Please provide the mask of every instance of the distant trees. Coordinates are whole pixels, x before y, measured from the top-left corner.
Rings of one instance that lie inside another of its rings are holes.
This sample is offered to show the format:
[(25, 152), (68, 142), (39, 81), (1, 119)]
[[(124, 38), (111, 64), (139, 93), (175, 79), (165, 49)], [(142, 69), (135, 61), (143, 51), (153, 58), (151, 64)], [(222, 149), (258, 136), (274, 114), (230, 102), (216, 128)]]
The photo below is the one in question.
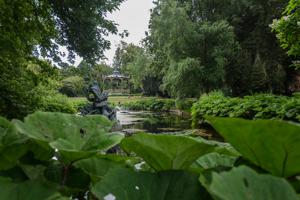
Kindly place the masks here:
[(114, 58), (114, 68), (118, 62), (119, 69), (122, 73), (130, 77), (130, 81), (131, 91), (136, 92), (142, 92), (148, 95), (155, 95), (159, 93), (159, 87), (161, 83), (160, 79), (156, 79), (156, 74), (154, 73), (152, 68), (153, 60), (152, 56), (149, 52), (145, 47), (138, 46), (131, 43), (129, 44), (121, 40), (121, 42), (116, 50)]
[(79, 76), (71, 76), (62, 80), (62, 87), (60, 88), (60, 92), (70, 97), (74, 97), (83, 96), (85, 95), (85, 83), (83, 78)]
[(112, 73), (113, 69), (109, 66), (107, 64), (103, 63), (92, 65), (83, 60), (78, 66), (79, 67), (71, 66), (67, 66), (59, 70), (62, 78), (61, 83), (62, 81), (62, 84), (59, 91), (64, 94), (71, 97), (75, 97), (82, 96), (86, 95), (86, 90), (89, 84), (94, 80), (98, 82), (102, 88), (102, 89), (105, 87), (104, 82), (104, 77)]
[[(226, 0), (220, 1), (202, 0), (198, 1), (186, 0), (157, 0), (151, 16), (149, 33), (146, 39), (147, 46), (153, 57), (152, 69), (156, 76), (163, 80), (161, 89), (176, 97), (199, 96), (201, 93), (216, 89), (223, 89), (234, 95), (243, 95), (256, 92), (265, 92), (284, 93), (286, 76), (285, 67), (289, 65), (290, 61), (278, 44), (275, 36), (269, 26), (274, 18), (280, 15), (287, 2), (280, 0), (259, 1), (255, 0), (246, 1)], [(263, 79), (258, 80), (258, 76)]]

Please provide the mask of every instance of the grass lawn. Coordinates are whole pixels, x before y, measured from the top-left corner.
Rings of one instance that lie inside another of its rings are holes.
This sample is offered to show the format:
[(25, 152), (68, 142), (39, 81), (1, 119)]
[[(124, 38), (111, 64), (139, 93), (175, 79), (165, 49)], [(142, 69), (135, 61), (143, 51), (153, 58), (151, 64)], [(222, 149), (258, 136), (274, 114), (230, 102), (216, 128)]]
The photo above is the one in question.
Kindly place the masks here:
[(144, 100), (149, 99), (154, 97), (135, 96), (110, 96), (108, 99), (109, 102), (116, 105), (121, 104), (133, 102), (140, 101), (140, 100)]
[[(135, 102), (141, 100), (145, 100), (153, 98), (153, 97), (135, 96), (109, 96), (108, 101), (113, 104), (118, 105), (119, 103), (122, 104), (130, 102)], [(69, 101), (74, 104), (79, 104), (86, 103), (88, 102), (86, 98), (84, 97), (71, 97), (70, 96)], [(156, 97), (160, 99), (162, 98), (158, 97)]]

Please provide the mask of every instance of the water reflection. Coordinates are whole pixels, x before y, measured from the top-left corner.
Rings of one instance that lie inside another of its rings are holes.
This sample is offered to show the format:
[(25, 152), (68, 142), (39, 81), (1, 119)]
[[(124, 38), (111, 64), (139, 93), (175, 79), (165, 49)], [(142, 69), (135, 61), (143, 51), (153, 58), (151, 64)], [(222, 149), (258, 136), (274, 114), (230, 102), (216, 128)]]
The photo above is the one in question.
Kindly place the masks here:
[(185, 117), (176, 115), (171, 113), (158, 113), (142, 111), (137, 112), (135, 111), (128, 111), (122, 110), (117, 112), (117, 118), (122, 126), (124, 131), (133, 132), (137, 132), (141, 131), (154, 133), (169, 132), (175, 132), (184, 130), (191, 129), (191, 121), (189, 117)]

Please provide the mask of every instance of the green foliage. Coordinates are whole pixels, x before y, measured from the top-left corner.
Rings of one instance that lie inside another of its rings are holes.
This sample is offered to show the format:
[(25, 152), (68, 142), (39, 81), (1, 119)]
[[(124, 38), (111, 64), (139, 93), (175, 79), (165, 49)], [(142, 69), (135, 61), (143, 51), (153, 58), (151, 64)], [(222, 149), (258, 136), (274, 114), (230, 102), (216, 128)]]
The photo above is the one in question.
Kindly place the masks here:
[(124, 103), (122, 106), (127, 109), (130, 110), (139, 110), (152, 111), (156, 111), (160, 112), (169, 111), (173, 108), (175, 107), (175, 101), (172, 99), (164, 99), (150, 98), (152, 99), (141, 100), (133, 102)]
[(192, 163), (194, 161), (202, 155), (206, 154), (214, 150), (214, 145), (207, 143), (198, 141), (194, 139), (188, 137), (182, 136), (158, 135), (154, 135), (144, 134), (140, 133), (140, 134), (127, 138), (122, 141), (121, 146), (126, 152), (133, 152), (144, 159), (151, 167), (157, 171), (172, 170), (176, 170), (185, 169), (189, 167)]
[[(164, 83), (163, 87), (165, 90), (169, 90), (169, 94), (173, 97), (177, 97), (181, 98), (188, 97), (200, 96), (203, 91), (206, 88), (199, 87), (204, 85), (203, 84), (201, 80), (202, 80), (204, 76), (203, 69), (204, 67), (200, 65), (199, 61), (195, 59), (188, 58), (186, 59), (181, 61), (177, 63), (175, 62), (171, 65), (168, 72), (164, 78)], [(185, 81), (188, 80), (190, 81)]]
[[(299, 125), (275, 121), (249, 121), (234, 119), (209, 118), (213, 125), (241, 154), (236, 151), (230, 144), (206, 140), (200, 137), (186, 135), (157, 135), (141, 133), (124, 139), (122, 135), (109, 132), (114, 123), (101, 116), (90, 116), (84, 117), (66, 114), (37, 112), (25, 118), (24, 122), (16, 120), (10, 121), (0, 118), (0, 191), (4, 199), (68, 199), (103, 199), (112, 198), (130, 200), (136, 199), (163, 200), (230, 199), (262, 199), (266, 200), (281, 199), (298, 199), (297, 195), (289, 182), (298, 181), (293, 177), (300, 174), (298, 159), (299, 136)], [(120, 142), (122, 151), (117, 154), (107, 154), (104, 150)], [(279, 178), (269, 174), (261, 174), (253, 170), (263, 171), (253, 166), (255, 165), (275, 174), (289, 179)], [(249, 160), (240, 167), (241, 156)], [(124, 151), (133, 152), (130, 157), (124, 156)], [(23, 151), (15, 147), (24, 146)], [(287, 149), (286, 154), (282, 153), (282, 149)], [(11, 153), (6, 153), (8, 149), (12, 149)], [(277, 174), (280, 170), (284, 174)]]
[(291, 200), (295, 200), (299, 199), (299, 198), (287, 181), (281, 178), (274, 177), (270, 175), (259, 175), (254, 171), (247, 167), (243, 166), (238, 168), (235, 168), (228, 172), (218, 173), (213, 172), (208, 181), (205, 177), (201, 177), (200, 180), (214, 198), (219, 200), (264, 200), (268, 199), (277, 200), (287, 199)]
[(107, 157), (101, 156), (96, 156), (81, 160), (75, 163), (75, 166), (81, 169), (91, 176), (89, 177), (92, 179), (93, 183), (96, 183), (100, 181), (109, 171), (110, 170), (117, 168), (122, 168), (126, 167), (126, 161), (131, 159), (129, 158), (123, 157), (115, 155), (113, 156), (105, 156)]
[(242, 98), (235, 98), (225, 97), (222, 93), (218, 92), (214, 92), (207, 95), (202, 95), (198, 102), (193, 105), (192, 110), (192, 114), (193, 122), (196, 123), (200, 120), (207, 115), (225, 117), (237, 117), (249, 119), (278, 119), (289, 120), (299, 122), (300, 108), (300, 99), (295, 97), (277, 96), (269, 94), (261, 94), (249, 96), (246, 96)]
[[(138, 200), (142, 199), (157, 200), (209, 200), (211, 199), (205, 190), (200, 185), (197, 181), (197, 176), (190, 174), (186, 172), (178, 171), (161, 172), (155, 174), (147, 172), (136, 172), (132, 170), (126, 169), (114, 169), (109, 172), (103, 179), (104, 180), (96, 184), (92, 191), (98, 199), (102, 199), (107, 196), (114, 197), (117, 199), (128, 200)], [(116, 187), (116, 182), (118, 184)]]
[(300, 12), (299, 5), (300, 7), (300, 2), (296, 0), (290, 0), (288, 5), (283, 13), (283, 16), (278, 20), (274, 20), (272, 25), (271, 26), (276, 34), (276, 35), (280, 42), (282, 47), (287, 50), (289, 55), (292, 56), (299, 56), (300, 54), (300, 40), (298, 36), (300, 33)]
[(17, 184), (12, 182), (11, 180), (0, 177), (0, 184), (1, 186), (0, 191), (2, 196), (1, 197), (2, 199), (6, 199), (17, 200), (21, 198), (25, 200), (39, 199), (56, 200), (66, 200), (69, 198), (65, 197), (64, 197), (60, 194), (53, 188), (48, 188), (50, 187), (46, 184), (39, 181), (27, 181), (23, 183)]
[[(132, 62), (128, 63), (126, 67), (128, 74), (130, 74), (131, 78), (131, 83), (133, 84), (133, 88), (136, 89), (144, 89), (143, 81), (146, 77), (151, 75), (150, 65), (151, 63), (151, 59), (149, 55), (141, 48), (138, 47), (138, 49), (133, 56), (133, 58)], [(144, 92), (147, 93), (147, 91)]]
[(84, 80), (82, 77), (76, 76), (71, 76), (62, 80), (62, 87), (60, 88), (60, 92), (63, 94), (67, 95), (69, 97), (73, 97), (84, 96), (85, 94), (85, 85)]
[(48, 87), (48, 83), (47, 79), (52, 79), (57, 80), (58, 77), (53, 77), (52, 75), (56, 76), (55, 68), (44, 61), (39, 60), (38, 58), (51, 59), (56, 63), (63, 65), (60, 57), (63, 53), (59, 52), (59, 45), (64, 46), (68, 49), (69, 54), (67, 57), (70, 62), (74, 61), (76, 53), (90, 62), (94, 62), (103, 57), (103, 53), (105, 49), (109, 48), (110, 44), (103, 36), (109, 33), (117, 33), (116, 25), (111, 21), (106, 19), (106, 14), (116, 9), (123, 0), (115, 0), (105, 1), (93, 0), (88, 2), (79, 0), (76, 4), (72, 1), (21, 0), (17, 1), (1, 0), (0, 5), (0, 22), (1, 26), (0, 41), (1, 45), (0, 50), (0, 114), (9, 118), (22, 118), (28, 114), (38, 110), (43, 97), (38, 89), (42, 85)]
[[(245, 1), (228, 0), (216, 1), (203, 0), (199, 1), (187, 0), (157, 0), (151, 14), (150, 29), (145, 41), (154, 59), (151, 67), (156, 76), (163, 80), (161, 89), (170, 95), (177, 97), (197, 97), (202, 93), (217, 89), (226, 89), (236, 96), (245, 95), (255, 92), (272, 92), (281, 94), (286, 91), (285, 81), (287, 77), (286, 68), (290, 63), (287, 57), (277, 43), (275, 35), (271, 31), (269, 25), (275, 17), (279, 16), (287, 2), (280, 0), (273, 0), (259, 1), (255, 0)], [(297, 33), (289, 33), (295, 37)]]
[(55, 93), (51, 95), (48, 95), (45, 97), (43, 99), (40, 106), (39, 105), (38, 110), (46, 112), (57, 112), (73, 114), (78, 112), (78, 106), (73, 105), (68, 99), (68, 97), (58, 93)]
[(160, 3), (157, 8), (160, 14), (155, 15), (154, 12), (151, 22), (151, 32), (150, 41), (154, 44), (153, 51), (155, 55), (163, 57), (164, 61), (163, 66), (158, 66), (163, 76), (163, 80), (162, 89), (174, 97), (197, 97), (202, 93), (213, 89), (220, 88), (223, 84), (225, 68), (229, 63), (229, 61), (238, 47), (234, 37), (233, 28), (225, 21), (216, 21), (214, 22), (203, 20), (196, 22), (190, 19), (189, 12), (191, 8), (189, 4), (183, 5), (174, 1), (165, 0)]
[[(66, 68), (62, 68), (62, 75), (66, 78), (70, 77), (71, 76), (79, 76), (84, 79), (87, 83), (85, 84), (88, 84), (93, 81), (95, 80), (99, 82), (100, 83), (104, 82), (104, 76), (109, 75), (113, 72), (113, 69), (111, 67), (104, 63), (96, 64), (92, 65), (86, 61), (84, 60), (77, 66), (79, 67), (69, 66)], [(103, 85), (100, 85), (102, 89), (103, 89)]]
[(18, 159), (23, 156), (26, 152), (28, 148), (24, 145), (21, 143), (25, 140), (24, 137), (20, 136), (17, 132), (15, 127), (11, 125), (11, 123), (4, 118), (0, 117), (0, 166), (0, 170), (6, 170), (11, 168), (17, 164), (18, 163)]
[(267, 79), (266, 64), (261, 60), (260, 55), (256, 55), (256, 58), (250, 72), (250, 74), (249, 81), (250, 79), (249, 86), (250, 90), (254, 93), (262, 91), (267, 91)]
[(129, 81), (130, 83), (131, 91), (135, 91), (142, 92), (147, 95), (154, 95), (158, 94), (160, 82), (155, 75), (152, 70), (151, 65), (153, 60), (152, 57), (147, 50), (143, 47), (137, 46), (132, 43), (128, 44), (123, 41), (122, 40), (120, 44), (116, 50), (114, 60), (114, 67), (116, 68), (124, 74), (130, 77)]
[[(119, 143), (123, 136), (117, 133), (106, 133), (111, 129), (113, 124), (109, 120), (102, 116), (87, 116), (83, 122), (82, 117), (73, 115), (54, 113), (47, 113), (37, 112), (37, 113), (30, 115), (25, 118), (24, 123), (20, 121), (14, 121), (14, 123), (20, 133), (24, 134), (28, 137), (37, 140), (43, 148), (53, 148), (59, 152), (59, 159), (64, 163), (70, 164), (69, 163), (88, 157), (97, 153), (108, 149)], [(47, 129), (47, 132), (43, 131)]]
[(196, 103), (196, 99), (176, 99), (175, 101), (176, 107), (177, 109), (188, 112), (191, 112), (191, 109), (194, 103)]
[(201, 172), (199, 173), (204, 172), (208, 170), (211, 170), (223, 168), (225, 169), (234, 167), (235, 163), (239, 157), (240, 156), (236, 156), (224, 154), (213, 152), (200, 157), (190, 166), (190, 170), (192, 171)]
[(40, 106), (43, 102), (43, 98), (45, 98), (49, 95), (53, 95), (57, 87), (58, 70), (52, 67), (49, 63), (41, 61), (35, 60), (28, 62), (21, 60), (16, 59), (11, 62), (9, 60), (5, 60), (5, 63), (0, 57), (0, 77), (1, 75), (0, 84), (0, 114), (8, 118), (21, 118), (39, 109)]
[(226, 141), (233, 145), (244, 157), (256, 165), (277, 176), (290, 177), (300, 173), (299, 153), (298, 146), (300, 126), (287, 122), (263, 120), (257, 120), (253, 121), (238, 119), (212, 118), (208, 118), (209, 121), (218, 132), (224, 137)]

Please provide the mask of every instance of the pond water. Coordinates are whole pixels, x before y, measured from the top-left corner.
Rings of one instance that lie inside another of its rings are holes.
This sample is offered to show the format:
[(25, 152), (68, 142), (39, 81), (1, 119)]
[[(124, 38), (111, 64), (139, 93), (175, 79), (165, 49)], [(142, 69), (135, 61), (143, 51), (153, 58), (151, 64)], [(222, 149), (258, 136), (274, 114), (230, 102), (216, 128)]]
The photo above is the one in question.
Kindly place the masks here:
[(123, 131), (131, 133), (143, 131), (146, 132), (156, 133), (169, 132), (176, 132), (184, 130), (191, 129), (191, 121), (189, 117), (185, 117), (170, 113), (151, 112), (147, 111), (133, 111), (121, 110), (117, 112), (117, 118), (122, 126)]
[(129, 135), (134, 134), (139, 132), (158, 133), (156, 134), (163, 133), (173, 133), (188, 130), (194, 132), (192, 133), (203, 137), (207, 139), (219, 140), (220, 141), (222, 140), (216, 132), (210, 128), (198, 129), (192, 129), (192, 122), (190, 116), (185, 116), (179, 115), (175, 113), (153, 112), (145, 111), (137, 111), (119, 110), (117, 113), (117, 118), (120, 123), (122, 127), (123, 132)]

